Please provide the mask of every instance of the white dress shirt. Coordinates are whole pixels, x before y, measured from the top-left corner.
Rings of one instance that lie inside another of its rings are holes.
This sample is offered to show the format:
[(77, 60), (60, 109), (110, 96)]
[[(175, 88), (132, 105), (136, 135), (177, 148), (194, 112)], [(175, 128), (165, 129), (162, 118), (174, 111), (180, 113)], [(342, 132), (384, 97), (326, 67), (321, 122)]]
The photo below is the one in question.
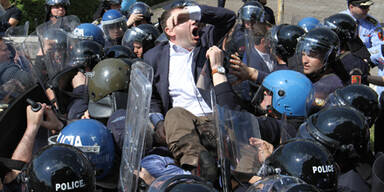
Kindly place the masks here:
[(178, 46), (171, 42), (170, 42), (170, 52), (169, 75), (169, 93), (173, 101), (173, 107), (181, 107), (189, 111), (196, 116), (203, 116), (208, 113), (212, 113), (212, 110), (204, 100), (197, 88), (194, 79), (192, 71), (193, 51), (189, 51), (183, 48)]

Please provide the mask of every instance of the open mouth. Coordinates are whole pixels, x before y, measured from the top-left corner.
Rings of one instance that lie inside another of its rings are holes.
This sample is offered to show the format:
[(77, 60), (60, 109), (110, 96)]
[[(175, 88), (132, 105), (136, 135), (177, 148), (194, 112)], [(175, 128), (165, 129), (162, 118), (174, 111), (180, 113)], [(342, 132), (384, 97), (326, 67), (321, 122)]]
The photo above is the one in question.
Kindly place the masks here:
[(193, 40), (194, 39), (196, 40), (199, 39), (199, 29), (200, 28), (197, 27), (193, 28), (192, 33)]

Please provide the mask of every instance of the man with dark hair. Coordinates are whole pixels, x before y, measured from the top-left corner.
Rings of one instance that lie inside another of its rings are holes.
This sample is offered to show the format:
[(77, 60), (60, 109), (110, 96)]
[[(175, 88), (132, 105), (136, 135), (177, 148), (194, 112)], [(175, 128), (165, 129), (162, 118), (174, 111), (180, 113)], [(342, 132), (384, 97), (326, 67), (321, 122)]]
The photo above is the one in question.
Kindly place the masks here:
[[(199, 141), (199, 135), (196, 130), (200, 126), (207, 123), (212, 119), (211, 115), (212, 111), (210, 104), (210, 98), (200, 86), (200, 78), (202, 74), (210, 77), (210, 67), (208, 66), (206, 53), (209, 47), (216, 45), (235, 23), (236, 17), (235, 13), (227, 9), (207, 6), (204, 5), (196, 6), (176, 7), (166, 11), (162, 14), (160, 23), (169, 40), (161, 43), (144, 54), (144, 60), (153, 66), (154, 70), (154, 74), (153, 89), (151, 101), (150, 118), (155, 128), (156, 134), (155, 138), (158, 143), (167, 144), (175, 159), (179, 162), (182, 167), (190, 170), (196, 168), (198, 163), (200, 153), (207, 150)], [(203, 27), (197, 23), (199, 22), (211, 24)], [(166, 113), (167, 115), (164, 124), (164, 117)]]

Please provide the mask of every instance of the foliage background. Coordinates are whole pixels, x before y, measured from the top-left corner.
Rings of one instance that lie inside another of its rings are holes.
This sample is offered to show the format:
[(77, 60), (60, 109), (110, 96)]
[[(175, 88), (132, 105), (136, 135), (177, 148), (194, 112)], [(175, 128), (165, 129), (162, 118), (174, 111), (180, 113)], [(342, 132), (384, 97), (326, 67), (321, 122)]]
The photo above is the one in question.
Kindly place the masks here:
[[(45, 17), (46, 13), (45, 6), (45, 0), (10, 0), (10, 2), (16, 5), (22, 12), (22, 18), (19, 24), (23, 24), (27, 21), (31, 22), (30, 23), (30, 27), (29, 31), (30, 33), (34, 31), (36, 25), (44, 22)], [(75, 15), (79, 17), (82, 23), (89, 22), (93, 22), (93, 15), (96, 11), (98, 7), (102, 0), (71, 0), (71, 4), (68, 10), (68, 15)], [(164, 1), (165, 0), (142, 0), (146, 3), (151, 6), (157, 3)]]

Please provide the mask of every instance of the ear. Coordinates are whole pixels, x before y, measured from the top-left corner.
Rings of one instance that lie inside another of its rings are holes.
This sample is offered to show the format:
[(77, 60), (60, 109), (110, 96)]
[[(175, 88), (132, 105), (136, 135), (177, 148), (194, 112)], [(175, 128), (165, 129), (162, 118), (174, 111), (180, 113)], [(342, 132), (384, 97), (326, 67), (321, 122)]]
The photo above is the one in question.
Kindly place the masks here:
[(164, 30), (165, 34), (170, 38), (175, 37), (176, 33), (175, 35), (174, 28), (170, 29), (172, 28), (166, 27)]

